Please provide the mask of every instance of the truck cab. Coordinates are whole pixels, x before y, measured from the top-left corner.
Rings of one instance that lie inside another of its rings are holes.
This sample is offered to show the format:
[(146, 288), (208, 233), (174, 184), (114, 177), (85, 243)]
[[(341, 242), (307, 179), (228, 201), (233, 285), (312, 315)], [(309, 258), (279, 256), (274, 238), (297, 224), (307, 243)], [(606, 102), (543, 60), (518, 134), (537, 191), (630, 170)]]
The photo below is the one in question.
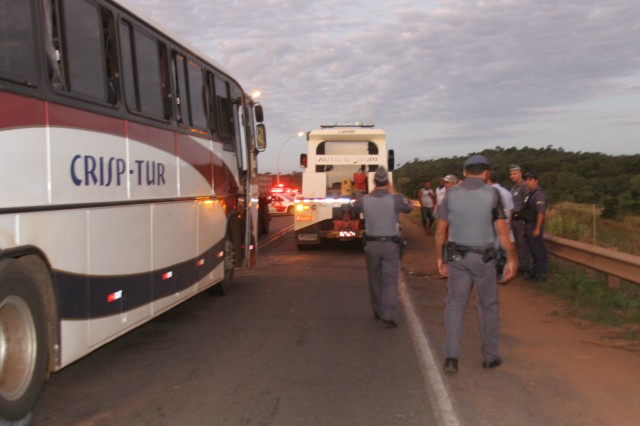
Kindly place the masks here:
[(297, 199), (294, 216), (294, 227), (296, 244), (298, 248), (317, 246), (328, 240), (350, 241), (363, 238), (364, 233), (364, 220), (361, 214), (356, 214), (353, 208), (353, 203), (358, 196), (368, 193), (374, 188), (374, 175), (378, 167), (383, 165), (392, 171), (394, 160), (393, 151), (387, 149), (385, 132), (375, 128), (373, 124), (357, 123), (353, 125), (324, 125), (307, 133), (307, 153), (301, 155), (301, 165), (304, 169), (302, 176), (302, 190)]

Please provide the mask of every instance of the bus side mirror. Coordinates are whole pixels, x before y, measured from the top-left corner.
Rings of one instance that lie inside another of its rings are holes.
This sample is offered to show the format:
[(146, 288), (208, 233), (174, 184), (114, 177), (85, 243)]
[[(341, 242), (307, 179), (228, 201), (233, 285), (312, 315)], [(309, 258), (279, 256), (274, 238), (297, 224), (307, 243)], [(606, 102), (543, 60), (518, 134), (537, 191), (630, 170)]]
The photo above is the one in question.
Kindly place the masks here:
[(395, 163), (394, 150), (389, 150), (388, 153), (388, 171), (393, 171)]
[(264, 115), (262, 105), (258, 103), (259, 104), (256, 104), (254, 108), (255, 114), (256, 122), (261, 123), (264, 121)]
[(307, 154), (301, 154), (300, 157), (300, 164), (301, 168), (306, 168), (307, 166)]
[(266, 139), (266, 128), (264, 124), (258, 124), (256, 127), (256, 150), (259, 152), (263, 152), (266, 148), (267, 144)]

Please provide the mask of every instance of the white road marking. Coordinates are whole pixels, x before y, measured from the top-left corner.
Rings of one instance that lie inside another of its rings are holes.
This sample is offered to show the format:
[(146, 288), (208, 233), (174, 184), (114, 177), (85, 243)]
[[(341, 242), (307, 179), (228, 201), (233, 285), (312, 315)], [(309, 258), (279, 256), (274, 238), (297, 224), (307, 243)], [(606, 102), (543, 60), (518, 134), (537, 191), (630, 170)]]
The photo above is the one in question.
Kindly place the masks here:
[(410, 333), (415, 347), (422, 372), (428, 389), (430, 389), (429, 395), (436, 419), (440, 426), (460, 426), (461, 422), (455, 410), (447, 387), (445, 383), (440, 369), (436, 362), (430, 342), (423, 328), (405, 284), (401, 279), (399, 283), (400, 299), (405, 312)]
[(283, 236), (287, 233), (293, 230), (293, 225), (291, 225), (271, 235), (269, 235), (262, 241), (258, 244), (259, 249), (260, 248), (264, 247)]

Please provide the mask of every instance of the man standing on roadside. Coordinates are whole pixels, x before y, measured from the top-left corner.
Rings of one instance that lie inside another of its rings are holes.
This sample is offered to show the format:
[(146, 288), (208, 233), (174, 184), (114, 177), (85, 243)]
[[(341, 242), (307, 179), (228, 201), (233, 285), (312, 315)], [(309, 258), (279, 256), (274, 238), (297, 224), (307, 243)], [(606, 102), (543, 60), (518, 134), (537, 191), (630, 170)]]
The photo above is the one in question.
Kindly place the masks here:
[(448, 277), (448, 292), (445, 302), (445, 331), (444, 350), (445, 360), (444, 371), (448, 374), (457, 373), (464, 313), (473, 285), (476, 290), (478, 319), (481, 328), (483, 368), (494, 368), (500, 365), (502, 361), (498, 351), (499, 336), (496, 267), (494, 241), (494, 224), (502, 247), (507, 253), (507, 262), (504, 269), (504, 279), (509, 280), (516, 271), (517, 264), (514, 251), (510, 242), (499, 195), (496, 190), (486, 184), (490, 168), (489, 161), (482, 155), (473, 155), (464, 162), (464, 182), (449, 189), (437, 213), (435, 243), (437, 267), (441, 275)]
[(366, 225), (365, 244), (365, 255), (368, 275), (370, 295), (374, 318), (382, 321), (385, 328), (397, 328), (396, 315), (398, 300), (398, 283), (400, 268), (400, 254), (401, 242), (399, 224), (399, 213), (410, 213), (413, 208), (412, 204), (402, 195), (394, 193), (389, 181), (389, 177), (386, 168), (381, 166), (376, 169), (374, 178), (375, 188), (371, 193), (359, 197), (353, 206), (357, 213), (363, 211)]
[(419, 190), (418, 196), (418, 200), (420, 204), (421, 208), (421, 217), (425, 235), (433, 235), (431, 229), (434, 222), (433, 208), (435, 203), (435, 194), (431, 187), (431, 183), (427, 181), (424, 183), (424, 187)]
[(533, 265), (530, 273), (529, 278), (538, 281), (542, 281), (546, 280), (548, 265), (548, 260), (547, 251), (544, 242), (544, 221), (546, 213), (546, 207), (547, 203), (546, 196), (538, 184), (538, 175), (534, 172), (527, 172), (524, 176), (525, 183), (528, 189), (528, 194), (525, 199), (521, 215), (524, 220), (524, 230), (525, 238), (530, 252), (533, 258)]
[(458, 178), (453, 174), (449, 174), (444, 177), (441, 180), (442, 187), (436, 190), (436, 212), (442, 201), (449, 188), (450, 188), (458, 183)]
[(522, 177), (522, 172), (520, 166), (513, 164), (510, 167), (510, 179), (514, 184), (510, 191), (513, 197), (513, 201), (514, 207), (511, 216), (511, 221), (510, 225), (512, 230), (518, 255), (518, 275), (527, 276), (531, 273), (532, 263), (531, 255), (524, 234), (524, 222), (520, 215), (528, 190)]

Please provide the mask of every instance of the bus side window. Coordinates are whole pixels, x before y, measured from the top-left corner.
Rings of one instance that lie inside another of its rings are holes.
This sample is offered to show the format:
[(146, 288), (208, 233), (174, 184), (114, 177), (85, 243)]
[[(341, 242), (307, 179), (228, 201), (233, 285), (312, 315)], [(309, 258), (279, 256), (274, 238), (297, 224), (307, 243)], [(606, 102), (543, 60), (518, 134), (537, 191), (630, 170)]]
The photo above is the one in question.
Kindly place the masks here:
[(34, 33), (32, 17), (31, 2), (20, 2), (0, 1), (0, 74), (9, 79), (30, 86), (34, 85), (37, 76), (34, 43)]
[(82, 0), (62, 2), (62, 9), (57, 12), (62, 12), (62, 20), (58, 20), (60, 33), (64, 39), (64, 43), (59, 43), (58, 49), (63, 47), (61, 56), (67, 90), (72, 93), (107, 102), (107, 88), (106, 63), (104, 55), (102, 17), (97, 6)]
[(187, 69), (191, 118), (191, 123), (193, 127), (203, 130), (207, 130), (206, 121), (206, 98), (204, 88), (203, 74), (202, 67), (193, 61), (189, 60), (187, 64)]
[(52, 87), (57, 90), (66, 90), (65, 79), (64, 80), (61, 52), (60, 27), (60, 23), (56, 0), (44, 1), (45, 25), (45, 46), (47, 57), (47, 68), (48, 74)]
[(139, 111), (139, 106), (137, 100), (136, 87), (132, 46), (133, 44), (133, 28), (125, 21), (120, 22), (120, 37), (121, 53), (122, 75), (124, 86), (124, 93), (126, 104), (131, 111)]
[(206, 131), (207, 127), (206, 97), (205, 97), (202, 67), (178, 53), (174, 53), (174, 61), (173, 66), (177, 92), (176, 101), (176, 118), (177, 122), (184, 125)]
[(207, 71), (207, 84), (208, 106), (208, 113), (207, 120), (208, 118), (209, 129), (213, 135), (218, 133), (217, 118), (217, 110), (215, 94), (215, 79), (214, 75), (211, 71)]
[(188, 108), (188, 94), (186, 84), (186, 72), (185, 74), (186, 61), (185, 57), (177, 53), (174, 54), (173, 63), (174, 74), (176, 85), (175, 112), (176, 120), (179, 124), (190, 126), (191, 125)]
[(217, 134), (229, 144), (233, 144), (233, 115), (229, 84), (224, 80), (216, 75), (214, 78), (214, 105), (216, 126)]
[(159, 41), (144, 31), (123, 20), (120, 25), (120, 31), (122, 63), (122, 75), (125, 91), (125, 99), (128, 107), (131, 111), (165, 120), (169, 117), (168, 104), (165, 100), (169, 97), (166, 68), (166, 47)]
[(114, 19), (112, 13), (103, 8), (100, 8), (102, 23), (104, 41), (105, 61), (107, 80), (107, 103), (114, 105), (118, 102), (119, 98), (118, 81), (118, 67), (116, 59), (116, 51), (115, 36)]

